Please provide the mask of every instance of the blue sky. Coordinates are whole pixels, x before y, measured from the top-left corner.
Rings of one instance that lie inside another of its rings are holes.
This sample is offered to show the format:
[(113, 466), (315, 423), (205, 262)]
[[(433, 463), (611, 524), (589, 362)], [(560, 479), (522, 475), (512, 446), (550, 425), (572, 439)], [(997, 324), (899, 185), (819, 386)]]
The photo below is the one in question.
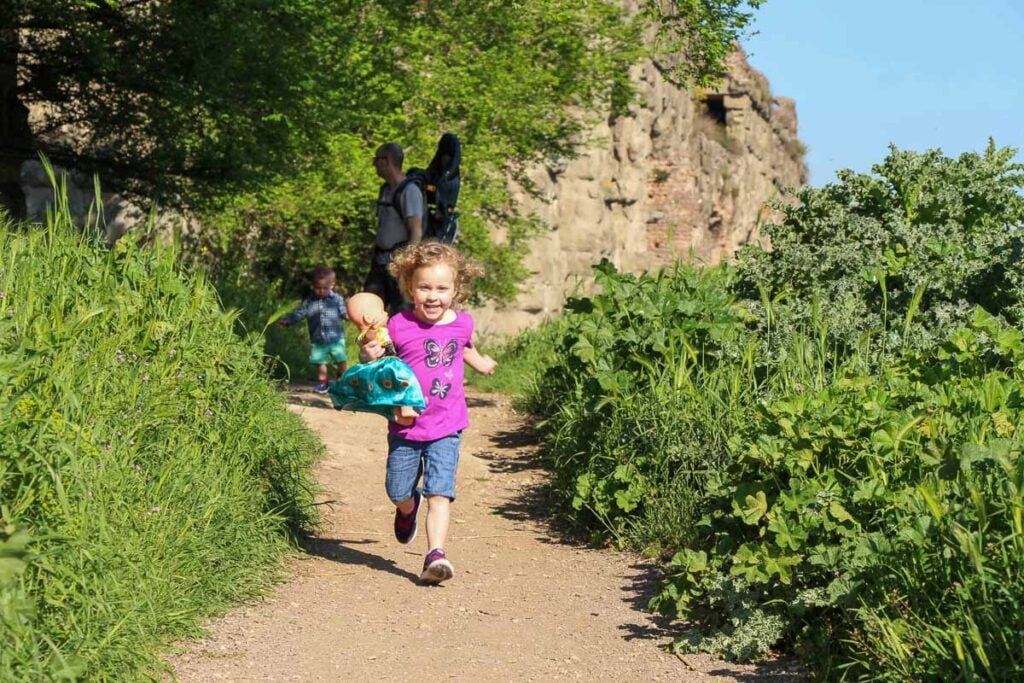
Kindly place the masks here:
[(812, 186), (834, 181), (836, 169), (850, 168), (864, 173), (886, 156), (890, 142), (904, 149), (921, 150), (940, 147), (948, 156), (983, 149), (991, 135), (998, 145), (1024, 149), (1024, 0), (846, 0), (768, 0), (755, 14), (754, 35), (743, 41), (752, 65), (767, 75), (775, 94), (796, 99), (799, 137), (807, 146)]

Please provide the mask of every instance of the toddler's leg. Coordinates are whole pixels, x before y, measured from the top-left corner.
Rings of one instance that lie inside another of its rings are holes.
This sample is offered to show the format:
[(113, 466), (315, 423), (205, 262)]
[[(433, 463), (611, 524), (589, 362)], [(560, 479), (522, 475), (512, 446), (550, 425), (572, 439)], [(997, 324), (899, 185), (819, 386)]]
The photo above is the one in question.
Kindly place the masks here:
[(314, 392), (322, 394), (328, 392), (327, 375), (327, 365), (323, 364), (317, 364), (318, 382), (314, 388)]
[(337, 378), (341, 378), (347, 370), (347, 361), (342, 361), (337, 364)]

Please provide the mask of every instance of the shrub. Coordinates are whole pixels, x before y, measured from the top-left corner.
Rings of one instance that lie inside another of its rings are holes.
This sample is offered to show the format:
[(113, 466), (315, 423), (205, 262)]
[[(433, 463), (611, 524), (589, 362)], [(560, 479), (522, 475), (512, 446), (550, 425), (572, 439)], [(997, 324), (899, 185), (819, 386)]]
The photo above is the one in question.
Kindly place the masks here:
[(1019, 426), (1024, 420), (1024, 265), (1023, 166), (1011, 162), (1013, 151), (990, 147), (983, 153), (950, 158), (894, 150), (871, 176), (843, 172), (838, 184), (799, 192), (800, 204), (783, 207), (783, 223), (769, 227), (773, 251), (746, 248), (735, 270), (720, 266), (697, 273), (680, 266), (651, 275), (621, 276), (606, 264), (598, 268), (599, 295), (570, 301), (554, 347), (558, 361), (541, 367), (531, 405), (543, 415), (542, 432), (557, 489), (580, 525), (629, 545), (677, 548), (653, 607), (686, 619), (692, 627), (675, 647), (743, 660), (763, 658), (776, 648), (800, 652), (818, 675), (851, 679), (918, 680), (1017, 680), (1024, 671), (1020, 654), (1024, 480)]
[[(670, 577), (653, 603), (662, 610), (695, 620), (699, 627), (678, 645), (681, 649), (712, 651), (734, 658), (764, 657), (770, 648), (784, 643), (804, 650), (819, 667), (855, 676), (940, 680), (977, 676), (1003, 680), (1020, 676), (1022, 663), (1018, 646), (1022, 622), (1014, 614), (1024, 599), (1019, 548), (1024, 497), (1019, 426), (1024, 418), (1024, 344), (1021, 333), (978, 309), (968, 326), (939, 348), (908, 354), (886, 367), (880, 376), (866, 375), (853, 361), (837, 371), (829, 384), (777, 397), (731, 443), (736, 460), (710, 489), (700, 541), (672, 558)], [(775, 620), (774, 638), (763, 638), (759, 651), (730, 649), (727, 637), (755, 615)], [(727, 603), (720, 596), (725, 585), (733, 597)]]
[[(731, 275), (727, 268), (697, 270), (684, 266), (650, 275), (619, 274), (609, 262), (595, 267), (599, 295), (570, 299), (554, 348), (553, 361), (540, 371), (528, 405), (546, 419), (540, 424), (547, 456), (555, 473), (555, 486), (566, 506), (576, 511), (576, 522), (587, 530), (612, 534), (621, 543), (634, 546), (676, 545), (687, 538), (706, 471), (721, 461), (726, 434), (744, 417), (739, 394), (748, 390), (754, 374), (749, 366), (750, 352), (744, 334), (744, 310), (731, 301), (724, 286)], [(672, 510), (668, 525), (664, 509)]]
[[(996, 149), (992, 144), (982, 153), (967, 153), (954, 160), (935, 150), (922, 153), (893, 149), (888, 157), (873, 169), (874, 175), (840, 171), (838, 183), (797, 191), (795, 203), (781, 204), (782, 222), (764, 226), (773, 247), (768, 252), (753, 244), (740, 251), (736, 293), (754, 303), (773, 301), (783, 325), (777, 331), (782, 347), (788, 335), (817, 315), (827, 327), (829, 339), (851, 350), (864, 334), (887, 330), (881, 340), (880, 361), (905, 343), (918, 348), (937, 343), (967, 320), (975, 306), (998, 313), (1014, 324), (1024, 323), (1024, 195), (1024, 165), (1013, 163), (1014, 149)], [(918, 324), (904, 327), (903, 322), (914, 317)]]
[(259, 343), (234, 336), (232, 316), (222, 312), (212, 289), (200, 275), (183, 276), (169, 250), (143, 248), (126, 237), (111, 250), (73, 228), (65, 207), (57, 207), (44, 229), (6, 224), (0, 232), (0, 584), (0, 678), (7, 680), (51, 680), (73, 678), (128, 680), (149, 676), (161, 666), (155, 654), (156, 643), (195, 632), (199, 618), (262, 589), (277, 570), (290, 533), (313, 524), (311, 464), (322, 448), (265, 378)]

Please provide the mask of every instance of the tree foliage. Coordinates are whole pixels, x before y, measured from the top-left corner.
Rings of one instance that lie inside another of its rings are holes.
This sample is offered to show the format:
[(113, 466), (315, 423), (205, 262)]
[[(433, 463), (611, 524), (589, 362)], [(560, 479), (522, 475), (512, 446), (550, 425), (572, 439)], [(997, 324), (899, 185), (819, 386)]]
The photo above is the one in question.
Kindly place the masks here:
[(219, 2), (138, 0), (95, 2), (76, 0), (24, 0), (15, 4), (20, 38), (16, 54), (21, 73), (19, 92), (22, 102), (37, 105), (42, 117), (34, 132), (51, 155), (81, 168), (104, 171), (141, 191), (163, 195), (256, 182), (303, 157), (320, 142), (321, 130), (316, 124), (324, 112), (317, 89), (331, 85), (313, 60), (318, 18), (302, 0), (224, 0)]
[(642, 11), (654, 25), (655, 33), (651, 54), (658, 61), (668, 63), (667, 75), (673, 82), (683, 85), (693, 83), (703, 86), (710, 85), (716, 80), (724, 60), (733, 48), (733, 41), (738, 39), (752, 23), (753, 10), (763, 5), (765, 0), (720, 0), (712, 2), (705, 0), (644, 0)]
[[(486, 297), (508, 298), (514, 290), (529, 223), (515, 216), (505, 181), (530, 162), (572, 155), (592, 117), (626, 109), (632, 96), (627, 67), (645, 55), (685, 49), (674, 73), (695, 82), (718, 73), (724, 56), (751, 19), (743, 9), (761, 1), (704, 0), (670, 3), (646, 0), (633, 12), (613, 0), (16, 0), (12, 17), (21, 40), (4, 42), (5, 59), (19, 64), (19, 98), (45, 112), (37, 137), (51, 157), (79, 168), (95, 170), (163, 203), (178, 202), (200, 209), (219, 232), (202, 237), (209, 256), (252, 264), (256, 276), (277, 281), (322, 259), (334, 264), (355, 281), (367, 248), (377, 183), (368, 159), (376, 145), (393, 138), (405, 146), (410, 163), (425, 164), (440, 133), (457, 132), (465, 143), (464, 244), (492, 273), (481, 289)], [(497, 245), (487, 236), (496, 223), (506, 228), (507, 240)], [(650, 46), (643, 37), (659, 29), (668, 38)]]

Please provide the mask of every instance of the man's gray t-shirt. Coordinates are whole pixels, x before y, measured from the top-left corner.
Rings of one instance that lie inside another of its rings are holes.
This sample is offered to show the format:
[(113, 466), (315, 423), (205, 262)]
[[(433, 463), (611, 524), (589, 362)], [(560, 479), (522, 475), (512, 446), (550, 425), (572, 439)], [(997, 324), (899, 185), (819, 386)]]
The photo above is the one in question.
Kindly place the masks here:
[[(376, 246), (385, 251), (393, 249), (396, 245), (408, 241), (409, 237), (407, 228), (397, 209), (391, 206), (392, 194), (395, 188), (385, 185), (381, 192), (378, 204), (378, 223), (375, 241)], [(422, 191), (414, 183), (408, 182), (405, 187), (399, 200), (403, 210), (402, 215), (409, 216), (419, 215), (424, 218), (425, 210)]]

